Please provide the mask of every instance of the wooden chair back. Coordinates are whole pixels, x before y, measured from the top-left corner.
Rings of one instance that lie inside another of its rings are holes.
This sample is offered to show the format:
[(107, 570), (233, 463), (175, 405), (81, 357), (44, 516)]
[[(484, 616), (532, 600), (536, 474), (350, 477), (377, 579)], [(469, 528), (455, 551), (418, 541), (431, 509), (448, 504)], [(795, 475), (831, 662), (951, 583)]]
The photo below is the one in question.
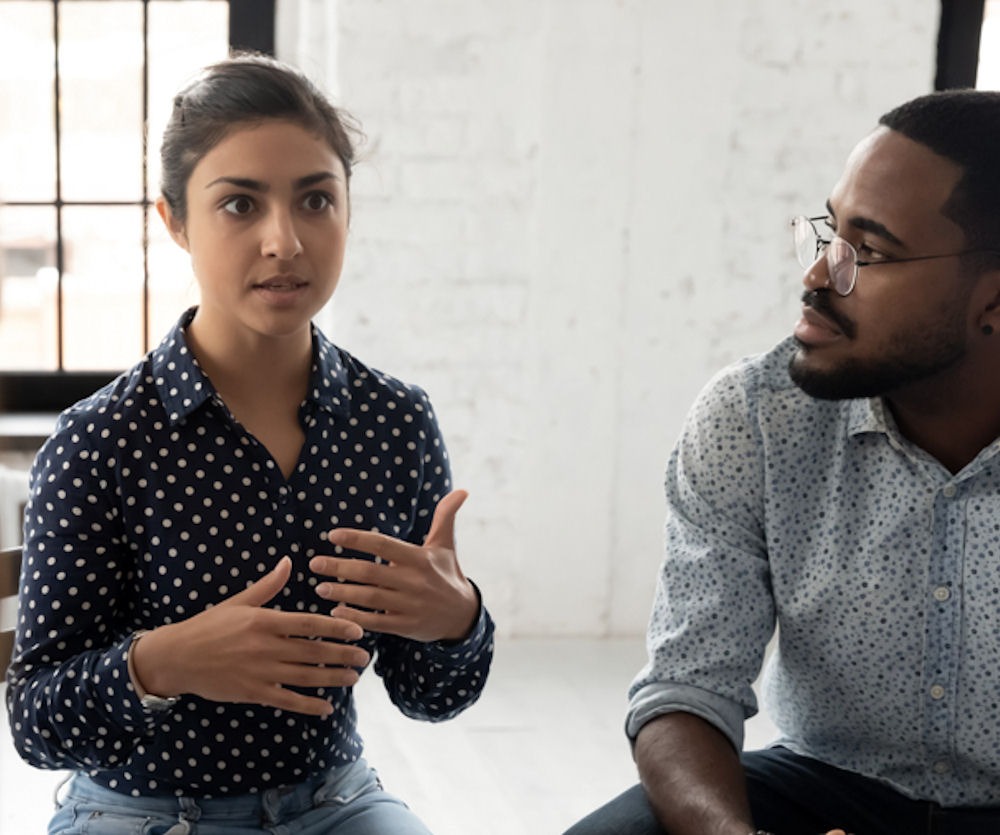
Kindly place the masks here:
[[(5, 674), (10, 661), (14, 643), (14, 634), (16, 623), (16, 613), (22, 551), (20, 547), (0, 550), (0, 671)], [(0, 683), (4, 676), (0, 674)]]

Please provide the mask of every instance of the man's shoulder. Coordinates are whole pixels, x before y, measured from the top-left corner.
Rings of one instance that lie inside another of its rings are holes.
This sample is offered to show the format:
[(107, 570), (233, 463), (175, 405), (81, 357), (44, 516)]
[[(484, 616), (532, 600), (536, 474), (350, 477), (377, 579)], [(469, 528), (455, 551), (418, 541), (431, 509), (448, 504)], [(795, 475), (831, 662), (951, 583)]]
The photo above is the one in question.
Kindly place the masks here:
[(789, 365), (797, 348), (797, 343), (793, 337), (787, 337), (767, 352), (758, 357), (760, 384), (775, 390), (799, 389), (792, 380), (789, 371)]
[(721, 426), (726, 432), (745, 431), (752, 426), (752, 433), (761, 440), (768, 438), (797, 438), (801, 448), (818, 448), (841, 443), (866, 406), (864, 401), (820, 399), (807, 394), (793, 381), (789, 373), (789, 364), (797, 349), (797, 344), (793, 338), (787, 338), (764, 353), (745, 357), (721, 370), (702, 392), (694, 410), (694, 420), (700, 424), (711, 423)]
[(734, 401), (750, 404), (775, 396), (789, 395), (806, 397), (790, 378), (788, 366), (796, 347), (794, 339), (789, 338), (782, 341), (766, 352), (746, 356), (722, 368), (705, 385), (698, 399), (701, 404), (714, 401)]
[(805, 393), (790, 377), (789, 364), (797, 348), (794, 338), (787, 338), (764, 353), (746, 356), (722, 369), (705, 385), (695, 402), (689, 420), (699, 425), (716, 424), (730, 432), (736, 427), (754, 426), (765, 434), (771, 431), (794, 433), (803, 432), (810, 435), (832, 432), (837, 437), (841, 433), (834, 426), (849, 418), (851, 401), (820, 400)]

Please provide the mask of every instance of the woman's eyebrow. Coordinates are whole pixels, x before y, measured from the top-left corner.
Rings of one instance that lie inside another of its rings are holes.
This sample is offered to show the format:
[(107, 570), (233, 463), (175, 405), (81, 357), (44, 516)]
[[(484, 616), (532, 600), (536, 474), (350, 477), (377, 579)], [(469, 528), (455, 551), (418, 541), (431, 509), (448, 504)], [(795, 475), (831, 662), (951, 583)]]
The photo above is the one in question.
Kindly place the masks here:
[[(252, 191), (264, 193), (270, 190), (270, 186), (266, 183), (250, 178), (226, 176), (217, 178), (206, 185), (205, 189), (221, 184), (225, 184)], [(293, 185), (296, 190), (305, 188), (328, 179), (337, 180), (341, 179), (333, 171), (321, 171), (301, 177), (294, 181)]]
[(337, 180), (341, 180), (333, 171), (322, 171), (302, 177), (295, 181), (295, 189), (305, 188), (328, 179)]
[(269, 186), (265, 183), (250, 178), (222, 176), (208, 183), (205, 187), (207, 189), (220, 184), (226, 184), (235, 186), (242, 189), (260, 192), (265, 192), (269, 190)]

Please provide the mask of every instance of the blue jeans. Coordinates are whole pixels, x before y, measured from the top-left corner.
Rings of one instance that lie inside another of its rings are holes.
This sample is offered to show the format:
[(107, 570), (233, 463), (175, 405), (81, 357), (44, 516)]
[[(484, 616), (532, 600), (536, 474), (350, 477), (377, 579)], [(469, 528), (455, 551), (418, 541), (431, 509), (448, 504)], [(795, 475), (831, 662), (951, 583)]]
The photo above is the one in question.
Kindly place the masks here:
[[(934, 803), (909, 799), (885, 784), (793, 753), (781, 747), (743, 753), (741, 757), (755, 826), (784, 835), (818, 835), (836, 827), (858, 835), (996, 835), (1000, 832), (1000, 809), (945, 809)], [(642, 787), (637, 785), (623, 793), (570, 828), (563, 835), (667, 835), (656, 820)]]
[(401, 801), (383, 790), (376, 774), (363, 759), (301, 783), (240, 796), (203, 799), (188, 797), (134, 797), (106, 789), (82, 774), (75, 775), (49, 826), (49, 835), (263, 835), (430, 835), (430, 831)]

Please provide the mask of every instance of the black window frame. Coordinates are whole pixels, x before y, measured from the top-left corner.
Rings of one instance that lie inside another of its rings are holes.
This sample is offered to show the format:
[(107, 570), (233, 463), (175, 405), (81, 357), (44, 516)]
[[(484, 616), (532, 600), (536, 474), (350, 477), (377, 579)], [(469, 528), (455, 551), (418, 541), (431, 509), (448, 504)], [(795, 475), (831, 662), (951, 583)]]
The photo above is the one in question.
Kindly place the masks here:
[[(56, 211), (56, 234), (54, 256), (58, 279), (55, 303), (57, 307), (57, 368), (53, 370), (0, 370), (0, 414), (57, 413), (114, 378), (122, 369), (71, 371), (65, 369), (62, 284), (64, 268), (64, 243), (61, 220), (63, 206), (139, 206), (143, 212), (143, 343), (147, 351), (151, 346), (149, 312), (148, 225), (152, 199), (148, 192), (147, 164), (148, 84), (148, 55), (147, 51), (149, 0), (142, 0), (143, 41), (142, 142), (142, 198), (134, 201), (64, 201), (61, 197), (60, 182), (61, 154), (59, 101), (60, 83), (58, 56), (60, 3), (71, 0), (46, 0), (53, 8), (53, 38), (55, 45), (55, 109), (53, 115), (53, 127), (56, 137), (56, 197), (50, 201), (9, 201), (6, 206), (50, 206)], [(227, 0), (229, 8), (228, 35), (230, 51), (249, 50), (273, 55), (275, 50), (275, 0)]]
[[(113, 377), (119, 370), (79, 372), (63, 370), (61, 289), (57, 296), (59, 324), (59, 368), (54, 371), (0, 371), (0, 413), (39, 412), (59, 411)], [(938, 34), (934, 90), (975, 88), (985, 0), (942, 0)], [(229, 0), (229, 43), (231, 49), (248, 49), (274, 55), (275, 41), (275, 0)], [(143, 318), (144, 343), (149, 347), (148, 304), (148, 275), (144, 279)], [(56, 256), (61, 288), (62, 250), (61, 230), (57, 228)], [(142, 202), (144, 212), (148, 213), (151, 203), (145, 193)], [(148, 238), (144, 236), (143, 245), (145, 266)], [(145, 22), (149, 0), (143, 0)], [(58, 14), (53, 14), (54, 27), (58, 28)], [(58, 199), (43, 205), (60, 206)], [(55, 8), (61, 0), (48, 0)], [(58, 108), (54, 119), (58, 125)], [(58, 75), (56, 89), (58, 102)], [(143, 189), (147, 188), (144, 176)]]
[(936, 91), (951, 89), (975, 88), (977, 79), (980, 45), (985, 5), (985, 0), (942, 0), (937, 46), (937, 60), (934, 87)]

